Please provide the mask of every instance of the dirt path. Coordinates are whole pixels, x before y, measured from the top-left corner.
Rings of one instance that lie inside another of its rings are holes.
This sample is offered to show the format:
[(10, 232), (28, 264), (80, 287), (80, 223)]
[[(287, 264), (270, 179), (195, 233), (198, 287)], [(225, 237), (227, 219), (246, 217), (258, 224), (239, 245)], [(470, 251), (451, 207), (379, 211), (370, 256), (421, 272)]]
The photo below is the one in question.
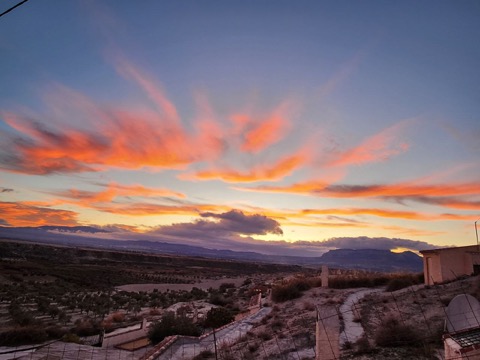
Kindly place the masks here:
[(372, 293), (383, 291), (383, 289), (361, 289), (348, 296), (344, 303), (340, 307), (340, 312), (343, 317), (344, 327), (344, 331), (340, 335), (340, 347), (342, 348), (347, 342), (354, 343), (364, 335), (364, 330), (361, 323), (358, 321), (359, 317), (359, 313), (360, 309), (356, 307), (359, 300), (365, 296)]

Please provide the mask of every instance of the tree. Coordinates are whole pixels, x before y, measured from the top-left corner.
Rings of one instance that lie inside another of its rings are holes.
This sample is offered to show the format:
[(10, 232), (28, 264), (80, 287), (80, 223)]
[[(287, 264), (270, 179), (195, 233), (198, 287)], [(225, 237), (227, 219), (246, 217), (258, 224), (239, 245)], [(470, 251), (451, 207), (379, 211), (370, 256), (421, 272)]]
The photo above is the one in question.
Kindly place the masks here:
[(234, 317), (230, 310), (223, 307), (219, 307), (215, 308), (212, 308), (207, 314), (205, 321), (205, 326), (211, 328), (217, 328), (227, 324), (233, 321)]
[(173, 312), (166, 312), (162, 317), (160, 321), (153, 324), (150, 329), (148, 335), (148, 336), (153, 345), (154, 344), (158, 343), (168, 336), (173, 335), (200, 336), (200, 329), (194, 324), (192, 320), (184, 316), (178, 316), (177, 318)]

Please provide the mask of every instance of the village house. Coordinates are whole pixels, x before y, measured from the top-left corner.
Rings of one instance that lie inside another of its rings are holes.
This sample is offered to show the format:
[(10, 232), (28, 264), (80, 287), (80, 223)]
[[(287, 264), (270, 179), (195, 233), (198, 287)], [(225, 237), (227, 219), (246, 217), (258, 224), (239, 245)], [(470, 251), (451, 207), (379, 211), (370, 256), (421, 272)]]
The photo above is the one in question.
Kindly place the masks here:
[(423, 256), (425, 285), (431, 285), (451, 281), (456, 279), (459, 277), (480, 274), (480, 248), (477, 244), (472, 246), (456, 247), (419, 251)]

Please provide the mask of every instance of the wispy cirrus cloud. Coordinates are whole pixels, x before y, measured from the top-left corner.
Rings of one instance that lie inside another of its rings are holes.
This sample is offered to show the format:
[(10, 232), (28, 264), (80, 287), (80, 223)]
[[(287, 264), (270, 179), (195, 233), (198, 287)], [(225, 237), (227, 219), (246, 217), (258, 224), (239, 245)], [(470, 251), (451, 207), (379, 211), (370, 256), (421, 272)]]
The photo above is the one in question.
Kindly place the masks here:
[(473, 200), (461, 199), (457, 197), (438, 197), (416, 196), (412, 196), (408, 197), (398, 197), (393, 199), (400, 202), (410, 201), (422, 203), (431, 205), (435, 205), (461, 210), (480, 210), (480, 200)]
[[(191, 149), (191, 143), (195, 144), (195, 139), (191, 139), (192, 143), (188, 142), (189, 137), (180, 135), (171, 137), (147, 117), (126, 112), (112, 113), (108, 120), (92, 124), (96, 129), (90, 131), (86, 130), (76, 130), (66, 124), (61, 128), (51, 129), (42, 124), (37, 123), (8, 114), (3, 117), (8, 124), (22, 132), (21, 136), (9, 145), (15, 150), (6, 154), (5, 148), (0, 160), (3, 168), (10, 171), (41, 175), (53, 173), (74, 173), (90, 171), (100, 171), (109, 168), (139, 169), (145, 167), (157, 169), (168, 168), (177, 168), (187, 165), (203, 155)], [(17, 124), (21, 121), (23, 125), (21, 129)], [(87, 114), (86, 121), (92, 119)]]
[[(265, 116), (253, 115), (245, 122), (240, 133), (234, 128), (238, 125), (218, 122), (205, 96), (196, 101), (199, 111), (191, 126), (184, 125), (173, 102), (168, 99), (161, 87), (153, 82), (149, 76), (124, 59), (118, 58), (116, 65), (118, 72), (139, 86), (150, 104), (126, 108), (119, 106), (106, 106), (99, 104), (87, 96), (59, 84), (52, 86), (45, 98), (47, 112), (43, 114), (26, 114), (9, 111), (1, 111), (0, 116), (13, 131), (4, 134), (7, 139), (0, 148), (0, 168), (12, 172), (40, 175), (56, 173), (74, 173), (103, 171), (113, 168), (135, 170), (144, 168), (153, 170), (172, 169), (184, 169), (189, 165), (199, 162), (213, 163), (224, 155), (229, 146), (235, 146), (240, 153), (257, 154), (284, 139), (290, 126), (291, 105), (287, 100)], [(287, 173), (293, 162), (299, 162), (298, 155), (279, 164), (284, 170), (270, 169), (265, 176), (276, 176), (282, 171)], [(258, 168), (251, 170), (251, 174), (266, 172)]]
[(240, 149), (245, 152), (257, 153), (278, 142), (286, 136), (287, 132), (291, 125), (289, 119), (292, 105), (287, 102), (282, 104), (270, 114), (266, 116), (259, 116), (255, 118), (248, 118), (248, 115), (244, 115), (239, 118), (243, 119), (242, 124), (245, 128), (242, 137), (242, 142), (240, 146)]
[(331, 185), (323, 190), (323, 195), (335, 197), (395, 197), (412, 198), (420, 196), (443, 196), (476, 195), (480, 194), (480, 182), (455, 183), (435, 184), (418, 184), (414, 182), (399, 183), (380, 185)]
[(274, 193), (282, 193), (303, 195), (318, 194), (328, 187), (332, 183), (328, 179), (326, 180), (312, 180), (301, 182), (294, 183), (289, 185), (262, 185), (254, 187), (235, 187), (235, 189), (245, 191), (265, 192)]
[(478, 196), (480, 193), (480, 182), (470, 182), (460, 183), (456, 182), (440, 184), (428, 184), (412, 182), (406, 182), (390, 184), (358, 185), (340, 185), (330, 184), (326, 182), (313, 180), (282, 186), (276, 186), (272, 185), (252, 187), (238, 187), (239, 190), (251, 191), (270, 192), (287, 193), (307, 195), (314, 195), (335, 198), (374, 198), (395, 199), (399, 201), (408, 200), (416, 201), (441, 205), (445, 205), (457, 203), (458, 207), (465, 206), (465, 208), (469, 206), (475, 207), (477, 202), (465, 201), (449, 198), (457, 196)]
[(327, 216), (336, 215), (348, 216), (350, 215), (371, 216), (387, 218), (411, 220), (427, 221), (432, 220), (470, 220), (474, 219), (474, 216), (468, 215), (444, 213), (438, 214), (417, 212), (377, 208), (330, 208), (326, 209), (305, 209), (298, 213), (301, 215), (329, 215)]
[(156, 188), (146, 187), (140, 184), (130, 185), (124, 185), (116, 183), (110, 183), (105, 185), (99, 184), (105, 189), (98, 192), (74, 189), (70, 189), (65, 191), (61, 191), (53, 192), (54, 195), (72, 200), (75, 204), (90, 207), (94, 207), (96, 203), (102, 203), (111, 202), (119, 197), (167, 197), (186, 198), (185, 194), (161, 188)]
[(287, 176), (292, 174), (296, 170), (306, 164), (310, 158), (310, 153), (307, 149), (302, 149), (296, 153), (282, 157), (272, 164), (267, 164), (255, 165), (249, 169), (244, 171), (234, 169), (228, 167), (211, 169), (198, 171), (194, 173), (179, 174), (179, 178), (183, 179), (202, 180), (213, 180), (217, 179), (230, 183), (243, 183), (263, 181), (276, 181), (282, 179)]
[(351, 148), (347, 150), (334, 153), (328, 155), (327, 158), (326, 166), (343, 166), (358, 165), (375, 162), (383, 161), (387, 160), (393, 156), (398, 155), (408, 150), (409, 146), (407, 142), (399, 140), (399, 136), (412, 121), (411, 118), (400, 122), (362, 141), (358, 146)]
[(71, 211), (37, 206), (22, 202), (0, 202), (0, 211), (4, 224), (8, 224), (10, 226), (23, 226), (62, 225), (69, 226), (78, 225), (77, 217), (78, 213)]
[(118, 215), (141, 216), (183, 215), (190, 216), (196, 216), (203, 212), (213, 212), (230, 211), (231, 207), (211, 204), (182, 204), (176, 205), (158, 204), (142, 202), (133, 202), (131, 203), (116, 203), (95, 205), (96, 210)]

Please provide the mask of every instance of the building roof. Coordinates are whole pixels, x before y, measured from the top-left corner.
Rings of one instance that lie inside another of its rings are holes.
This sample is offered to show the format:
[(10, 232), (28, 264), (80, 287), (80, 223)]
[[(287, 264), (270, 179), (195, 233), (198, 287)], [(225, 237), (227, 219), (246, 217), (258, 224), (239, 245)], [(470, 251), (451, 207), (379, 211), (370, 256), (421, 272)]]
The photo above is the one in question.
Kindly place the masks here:
[(440, 252), (445, 252), (449, 251), (462, 249), (466, 251), (471, 251), (475, 252), (480, 251), (480, 245), (468, 245), (470, 246), (454, 247), (449, 247), (433, 249), (423, 250), (418, 251), (423, 255), (424, 254), (432, 254)]

